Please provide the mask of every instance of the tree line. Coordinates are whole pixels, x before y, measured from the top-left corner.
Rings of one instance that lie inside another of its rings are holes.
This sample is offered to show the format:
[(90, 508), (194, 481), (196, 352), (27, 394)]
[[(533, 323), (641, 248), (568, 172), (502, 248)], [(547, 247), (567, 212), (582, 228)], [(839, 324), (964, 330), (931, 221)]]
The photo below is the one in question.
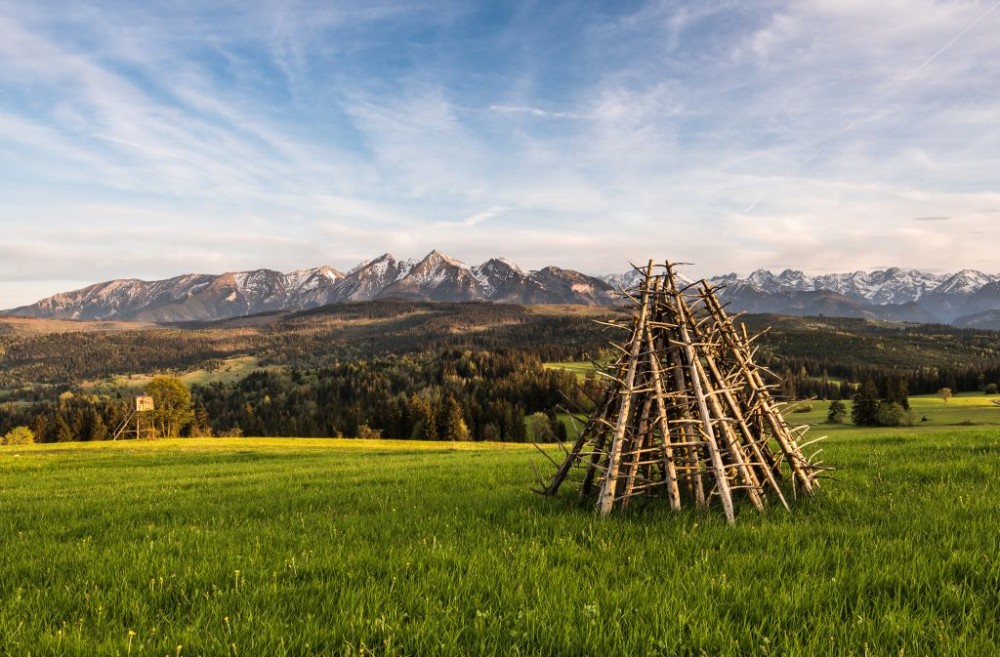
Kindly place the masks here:
[[(137, 331), (35, 335), (0, 332), (0, 435), (22, 425), (43, 441), (82, 439), (97, 440), (111, 438), (128, 415), (134, 392), (111, 383), (112, 377), (131, 373), (184, 371), (199, 367), (211, 370), (231, 357), (253, 355), (260, 369), (241, 380), (192, 387), (185, 418), (155, 427), (158, 435), (373, 436), (457, 440), (523, 440), (564, 431), (557, 417), (561, 404), (586, 408), (599, 393), (595, 381), (578, 382), (572, 374), (544, 369), (542, 362), (581, 360), (607, 352), (609, 335), (586, 316), (547, 314), (522, 307), (493, 304), (439, 304), (395, 300), (334, 306), (243, 324), (239, 320)], [(885, 326), (860, 320), (822, 319), (832, 328), (817, 331), (811, 318), (745, 317), (750, 324), (775, 323), (775, 329), (760, 339), (757, 360), (781, 380), (780, 396), (785, 399), (853, 400), (870, 378), (885, 413), (901, 405), (881, 383), (890, 380), (908, 395), (941, 391), (995, 390), (1000, 382), (1000, 356), (995, 333), (936, 326)], [(97, 386), (80, 387), (82, 380), (98, 381)]]
[[(425, 353), (384, 356), (367, 360), (343, 362), (317, 369), (258, 370), (240, 380), (193, 387), (190, 392), (175, 377), (158, 377), (145, 388), (155, 399), (156, 410), (150, 418), (157, 436), (220, 435), (348, 437), (381, 437), (430, 440), (487, 440), (521, 442), (539, 437), (565, 437), (565, 426), (557, 419), (560, 408), (566, 405), (586, 410), (600, 391), (593, 380), (578, 382), (574, 374), (545, 368), (537, 355), (519, 350), (448, 350), (437, 354)], [(128, 416), (132, 397), (66, 393), (55, 401), (26, 406), (0, 408), (0, 433), (21, 425), (29, 428), (40, 442), (110, 439)]]

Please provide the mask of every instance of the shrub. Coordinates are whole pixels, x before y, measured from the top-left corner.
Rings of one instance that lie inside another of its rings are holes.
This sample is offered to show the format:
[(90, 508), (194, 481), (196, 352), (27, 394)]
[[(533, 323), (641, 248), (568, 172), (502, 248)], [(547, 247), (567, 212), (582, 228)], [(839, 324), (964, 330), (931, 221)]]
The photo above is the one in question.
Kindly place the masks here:
[(812, 412), (813, 408), (811, 404), (805, 403), (807, 404), (802, 404), (795, 406), (792, 412), (795, 413), (807, 413)]
[(556, 437), (551, 425), (549, 418), (545, 413), (537, 412), (527, 418), (527, 432), (529, 441), (542, 443), (554, 441)]
[(1000, 394), (1000, 386), (996, 383), (990, 383), (985, 386), (984, 390), (984, 394), (989, 395), (995, 395)]
[(4, 435), (0, 443), (7, 445), (22, 445), (33, 444), (35, 441), (34, 433), (27, 426), (19, 426), (12, 429)]
[(877, 411), (877, 424), (880, 426), (911, 426), (914, 422), (912, 415), (905, 410), (900, 404), (894, 402), (892, 403), (881, 403)]
[(358, 437), (362, 439), (382, 439), (382, 429), (375, 429), (366, 424), (362, 424), (359, 428), (358, 433)]

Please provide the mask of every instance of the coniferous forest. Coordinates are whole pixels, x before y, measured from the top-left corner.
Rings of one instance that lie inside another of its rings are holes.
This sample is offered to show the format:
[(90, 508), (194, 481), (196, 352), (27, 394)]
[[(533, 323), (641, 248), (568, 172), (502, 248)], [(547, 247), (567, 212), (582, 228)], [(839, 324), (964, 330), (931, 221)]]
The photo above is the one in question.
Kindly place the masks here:
[[(304, 312), (257, 316), (213, 323), (146, 327), (129, 330), (30, 330), (0, 322), (0, 436), (18, 425), (30, 428), (37, 441), (109, 440), (126, 419), (133, 396), (146, 390), (152, 376), (175, 380), (196, 370), (204, 374), (184, 385), (183, 415), (170, 416), (160, 408), (149, 432), (161, 435), (334, 436), (440, 440), (544, 440), (566, 434), (557, 414), (567, 408), (587, 410), (600, 392), (600, 379), (545, 367), (543, 363), (609, 359), (616, 332), (595, 322), (616, 313), (607, 309), (529, 307), (479, 303), (455, 304), (392, 300), (326, 307)], [(851, 319), (749, 316), (742, 318), (752, 334), (760, 332), (758, 358), (781, 381), (780, 396), (786, 399), (852, 399), (868, 380), (887, 402), (944, 388), (958, 392), (988, 389), (1000, 382), (1000, 340), (997, 333), (933, 325), (897, 324)], [(236, 359), (252, 358), (252, 366), (237, 375), (215, 375)]]

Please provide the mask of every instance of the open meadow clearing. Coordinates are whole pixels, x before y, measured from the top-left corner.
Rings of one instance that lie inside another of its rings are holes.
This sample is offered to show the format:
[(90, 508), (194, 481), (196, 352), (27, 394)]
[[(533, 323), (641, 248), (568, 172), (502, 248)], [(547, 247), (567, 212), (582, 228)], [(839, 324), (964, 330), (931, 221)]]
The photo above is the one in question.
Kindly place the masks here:
[(741, 505), (736, 526), (727, 527), (718, 509), (678, 513), (648, 506), (602, 521), (569, 493), (549, 500), (532, 494), (532, 461), (542, 467), (542, 457), (528, 446), (303, 439), (194, 439), (0, 447), (0, 655), (289, 655), (392, 654), (867, 655), (993, 655), (1000, 640), (999, 432), (992, 427), (840, 430), (827, 441), (825, 459), (841, 468), (816, 499), (800, 500), (791, 514), (774, 507), (761, 516)]

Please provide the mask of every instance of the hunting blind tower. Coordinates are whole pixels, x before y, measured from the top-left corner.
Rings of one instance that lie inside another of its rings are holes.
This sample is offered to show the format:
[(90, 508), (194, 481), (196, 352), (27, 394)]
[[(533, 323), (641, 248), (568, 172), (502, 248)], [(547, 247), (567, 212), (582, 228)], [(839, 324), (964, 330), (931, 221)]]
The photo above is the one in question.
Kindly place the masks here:
[[(133, 433), (137, 439), (142, 438), (143, 434), (143, 430), (141, 420), (150, 414), (155, 410), (155, 405), (153, 397), (145, 395), (135, 396), (132, 404), (128, 406), (126, 414), (113, 434), (113, 440), (116, 440), (123, 435), (129, 435)], [(153, 433), (153, 428), (147, 421), (146, 433), (149, 434)]]
[(554, 496), (573, 471), (582, 471), (581, 494), (585, 497), (596, 495), (597, 512), (604, 517), (638, 496), (666, 497), (674, 510), (688, 503), (706, 507), (717, 496), (729, 523), (735, 521), (734, 498), (743, 496), (758, 510), (763, 509), (766, 496), (772, 495), (788, 509), (787, 489), (811, 495), (818, 486), (819, 464), (804, 456), (799, 440), (806, 427), (792, 429), (784, 419), (766, 381), (772, 376), (754, 363), (752, 341), (741, 324), (738, 329), (715, 295), (715, 289), (705, 281), (679, 286), (673, 263), (656, 266), (651, 259), (636, 287), (622, 291), (635, 310), (630, 320), (609, 324), (629, 332), (626, 344), (612, 344), (620, 356), (597, 372), (608, 380), (606, 391), (551, 479), (540, 492)]

